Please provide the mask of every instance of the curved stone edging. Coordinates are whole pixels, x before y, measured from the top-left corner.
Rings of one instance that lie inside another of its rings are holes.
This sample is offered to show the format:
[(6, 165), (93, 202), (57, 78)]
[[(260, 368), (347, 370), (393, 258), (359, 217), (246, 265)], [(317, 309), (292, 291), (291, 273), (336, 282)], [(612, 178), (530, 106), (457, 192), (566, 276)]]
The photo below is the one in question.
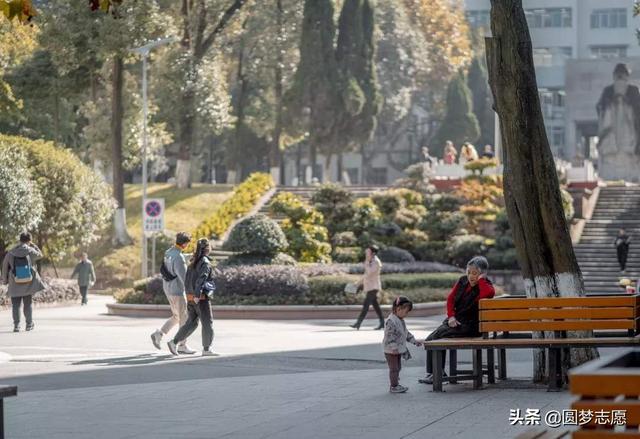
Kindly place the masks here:
[[(361, 305), (276, 305), (272, 306), (256, 305), (215, 305), (212, 307), (215, 319), (246, 319), (269, 320), (295, 320), (318, 319), (352, 319), (356, 317), (361, 309)], [(146, 317), (165, 318), (171, 315), (169, 305), (121, 304), (115, 303), (107, 305), (109, 315), (132, 317)], [(411, 313), (411, 317), (424, 317), (446, 314), (446, 302), (436, 302), (415, 304)], [(384, 315), (390, 313), (391, 305), (382, 305)], [(371, 309), (366, 318), (375, 318), (375, 314)]]

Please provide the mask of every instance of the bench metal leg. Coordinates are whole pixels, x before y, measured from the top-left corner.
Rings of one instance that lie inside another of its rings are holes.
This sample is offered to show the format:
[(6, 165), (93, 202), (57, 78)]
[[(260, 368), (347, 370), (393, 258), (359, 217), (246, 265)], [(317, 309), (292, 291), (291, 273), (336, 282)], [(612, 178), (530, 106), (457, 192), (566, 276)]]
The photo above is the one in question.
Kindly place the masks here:
[(561, 390), (562, 374), (561, 349), (557, 348), (548, 348), (548, 391), (552, 392), (556, 392)]
[(488, 350), (487, 348), (487, 371), (488, 383), (493, 384), (495, 384), (495, 367), (494, 350), (493, 348), (489, 348)]
[(455, 349), (450, 349), (449, 352), (449, 361), (450, 359), (449, 368), (449, 378), (450, 376), (449, 383), (452, 384), (457, 384), (457, 380), (454, 378), (450, 378), (456, 376), (458, 372), (457, 369), (457, 350)]
[(502, 348), (501, 348), (499, 349), (498, 350), (498, 378), (501, 380), (506, 380), (507, 378), (506, 355), (506, 349)]
[(443, 374), (442, 359), (445, 352), (444, 350), (434, 350), (432, 355), (433, 363), (432, 361), (433, 373), (433, 392), (443, 392)]
[(474, 375), (473, 386), (474, 389), (478, 389), (482, 388), (483, 375), (482, 364), (482, 349), (474, 349), (472, 354), (473, 358), (473, 371)]

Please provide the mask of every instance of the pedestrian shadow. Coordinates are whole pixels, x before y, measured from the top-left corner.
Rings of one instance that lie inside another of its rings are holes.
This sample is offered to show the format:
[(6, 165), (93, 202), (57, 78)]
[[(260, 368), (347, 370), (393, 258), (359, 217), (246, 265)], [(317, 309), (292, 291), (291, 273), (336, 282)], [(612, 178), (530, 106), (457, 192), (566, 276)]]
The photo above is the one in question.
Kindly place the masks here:
[(124, 366), (147, 365), (163, 362), (170, 359), (174, 359), (178, 358), (169, 354), (164, 355), (150, 354), (139, 354), (141, 355), (136, 355), (120, 357), (113, 357), (98, 359), (83, 360), (71, 363), (74, 365), (87, 365), (110, 366)]

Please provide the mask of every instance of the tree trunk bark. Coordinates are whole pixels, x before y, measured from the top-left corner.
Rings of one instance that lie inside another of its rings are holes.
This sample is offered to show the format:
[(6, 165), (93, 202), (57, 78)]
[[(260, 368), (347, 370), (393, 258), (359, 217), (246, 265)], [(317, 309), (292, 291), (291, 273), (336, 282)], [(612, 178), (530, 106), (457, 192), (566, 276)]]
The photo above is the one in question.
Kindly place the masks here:
[(343, 154), (344, 153), (340, 152), (337, 155), (337, 181), (344, 184), (345, 183), (343, 176), (343, 170), (344, 172), (343, 165)]
[(333, 156), (333, 155), (329, 153), (328, 152), (326, 157), (325, 157), (322, 180), (323, 183), (328, 183), (332, 182), (331, 169), (331, 164)]
[(316, 178), (317, 178), (316, 166), (317, 160), (317, 146), (313, 143), (311, 141), (310, 146), (310, 158), (311, 174), (311, 178), (312, 180)]
[[(504, 149), (504, 193), (506, 208), (520, 265), (525, 282), (525, 291), (528, 297), (569, 296), (581, 296), (585, 295), (582, 276), (575, 256), (563, 210), (558, 180), (554, 161), (546, 135), (539, 99), (532, 55), (532, 45), (521, 0), (491, 0), (491, 27), (493, 37), (486, 39), (487, 61), (495, 109), (499, 116)], [(569, 360), (563, 367), (572, 367), (597, 357), (597, 349), (572, 349)], [(537, 352), (534, 358), (534, 380), (541, 381), (546, 375), (545, 357)], [(553, 337), (551, 333), (538, 333), (536, 337)], [(570, 335), (589, 336), (588, 332)]]
[(112, 75), (112, 106), (111, 129), (112, 153), (113, 191), (113, 195), (117, 202), (117, 208), (114, 217), (114, 224), (112, 241), (115, 246), (122, 246), (131, 244), (132, 240), (127, 231), (126, 224), (125, 202), (124, 195), (124, 172), (122, 164), (123, 160), (123, 136), (122, 132), (123, 128), (123, 102), (122, 98), (123, 86), (123, 61), (121, 57), (116, 56), (113, 60)]
[[(277, 174), (278, 178), (275, 184), (285, 185), (284, 167), (282, 161), (282, 153), (280, 149), (280, 145), (283, 128), (283, 72), (282, 67), (284, 64), (284, 59), (282, 43), (285, 31), (283, 24), (283, 16), (284, 12), (282, 2), (282, 0), (276, 0), (277, 15), (276, 16), (278, 32), (275, 69), (274, 68), (275, 80), (274, 88), (275, 96), (275, 121), (269, 158), (269, 163), (272, 175)], [(275, 168), (280, 168), (276, 173)]]

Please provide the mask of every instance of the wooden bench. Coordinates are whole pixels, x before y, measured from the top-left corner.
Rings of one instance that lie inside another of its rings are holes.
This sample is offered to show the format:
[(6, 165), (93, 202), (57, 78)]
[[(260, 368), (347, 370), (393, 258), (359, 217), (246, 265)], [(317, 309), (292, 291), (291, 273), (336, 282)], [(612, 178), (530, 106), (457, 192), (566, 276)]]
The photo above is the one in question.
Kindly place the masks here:
[[(599, 420), (594, 416), (591, 421), (580, 426), (579, 430), (573, 433), (573, 439), (640, 438), (640, 350), (630, 350), (612, 357), (591, 361), (570, 371), (570, 392), (578, 396), (571, 407), (574, 411), (589, 410), (595, 414), (599, 411), (603, 415)], [(619, 431), (615, 431), (612, 425), (603, 424), (604, 414), (611, 413), (615, 410), (625, 410), (625, 426)]]
[(8, 397), (17, 396), (17, 386), (0, 386), (0, 439), (5, 439), (4, 430), (4, 398)]
[[(640, 295), (605, 297), (573, 297), (485, 299), (480, 301), (480, 331), (483, 337), (442, 339), (425, 342), (425, 349), (433, 351), (433, 391), (442, 391), (443, 380), (452, 383), (462, 380), (473, 380), (473, 388), (482, 388), (483, 376), (487, 375), (489, 383), (495, 383), (495, 361), (494, 350), (498, 349), (498, 379), (507, 378), (506, 349), (542, 349), (546, 351), (549, 391), (558, 390), (562, 384), (562, 351), (566, 348), (591, 347), (617, 347), (640, 346), (638, 333), (640, 314)], [(458, 371), (456, 363), (457, 357), (456, 352), (459, 348), (472, 350), (473, 366), (472, 371)], [(592, 336), (587, 338), (567, 337), (567, 331), (606, 331), (617, 331), (617, 336), (611, 337)], [(448, 349), (451, 355), (449, 377), (443, 377), (442, 357)], [(553, 331), (556, 338), (548, 339), (534, 338), (534, 332)], [(483, 368), (483, 350), (486, 350), (486, 369)], [(514, 332), (521, 338), (513, 338)]]

